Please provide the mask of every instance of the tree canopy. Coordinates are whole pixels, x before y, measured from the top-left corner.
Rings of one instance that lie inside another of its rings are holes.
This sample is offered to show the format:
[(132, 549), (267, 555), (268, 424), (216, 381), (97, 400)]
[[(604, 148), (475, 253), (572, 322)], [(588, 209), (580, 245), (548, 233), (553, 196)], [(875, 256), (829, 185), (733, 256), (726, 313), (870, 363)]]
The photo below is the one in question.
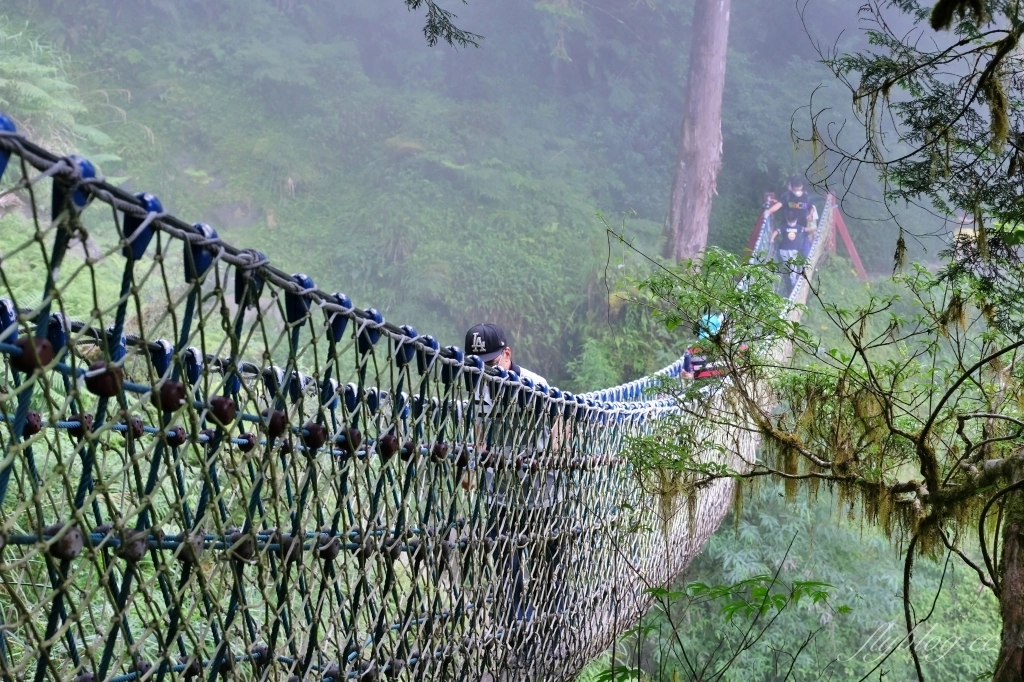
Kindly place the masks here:
[[(478, 47), (481, 36), (459, 28), (452, 22), (458, 18), (452, 12), (445, 9), (432, 0), (403, 0), (410, 11), (418, 10), (424, 6), (426, 10), (426, 20), (423, 30), (428, 46), (434, 47), (439, 39), (451, 46), (470, 47)], [(467, 0), (463, 0), (464, 5)]]
[[(926, 678), (914, 641), (921, 615), (912, 608), (913, 568), (919, 557), (953, 553), (1000, 602), (1002, 645), (992, 668), (994, 681), (1020, 680), (1024, 674), (1024, 494), (1024, 368), (1020, 332), (1024, 327), (1019, 293), (1024, 287), (1019, 133), (1022, 98), (1017, 48), (1023, 24), (1018, 2), (943, 1), (929, 9), (912, 0), (867, 4), (861, 10), (870, 47), (861, 51), (825, 53), (825, 62), (850, 89), (861, 126), (832, 127), (824, 121), (832, 113), (812, 108), (812, 139), (821, 144), (827, 189), (842, 190), (842, 181), (873, 168), (884, 184), (884, 198), (899, 225), (898, 206), (907, 201), (924, 205), (945, 223), (971, 227), (950, 240), (937, 269), (906, 261), (906, 235), (920, 236), (901, 224), (893, 277), (860, 300), (840, 300), (820, 281), (812, 284), (812, 316), (796, 322), (773, 291), (774, 263), (748, 264), (717, 250), (674, 271), (666, 270), (643, 283), (668, 327), (695, 324), (704, 310), (724, 311), (726, 323), (710, 340), (713, 356), (728, 366), (728, 378), (718, 380), (730, 407), (722, 413), (700, 417), (751, 424), (764, 438), (764, 454), (749, 472), (719, 472), (696, 466), (691, 446), (681, 446), (676, 453), (680, 466), (697, 476), (773, 477), (784, 481), (791, 496), (800, 484), (835, 489), (840, 505), (852, 504), (899, 545), (905, 558), (903, 593), (905, 626), (918, 678)], [(678, 387), (681, 405), (695, 416), (703, 410), (691, 387)], [(791, 345), (792, 357), (780, 366), (774, 350), (779, 342)], [(915, 24), (908, 33), (899, 23), (901, 15)]]
[[(658, 252), (677, 152), (692, 16), (690, 3), (554, 0), (534, 4), (437, 2), (439, 7), (459, 15), (452, 25), (486, 37), (479, 48), (426, 47), (423, 36), (426, 5), (285, 0), (210, 3), (149, 0), (132, 6), (98, 0), (15, 0), (6, 9), (13, 30), (50, 45), (63, 56), (69, 82), (89, 111), (75, 120), (99, 126), (122, 161), (101, 164), (107, 176), (129, 176), (128, 188), (155, 192), (178, 213), (205, 220), (236, 242), (273, 254), (274, 261), (381, 309), (387, 319), (415, 325), (453, 344), (477, 320), (491, 317), (509, 327), (524, 360), (558, 384), (584, 389), (597, 367), (611, 368), (616, 380), (633, 378), (668, 361), (678, 345), (632, 312), (608, 309), (607, 244), (599, 212), (616, 225), (624, 215), (637, 244)], [(802, 37), (795, 11), (760, 11), (757, 0), (737, 0), (730, 29), (734, 42), (723, 100), (723, 164), (711, 218), (710, 243), (738, 250), (746, 243), (763, 191), (778, 190), (785, 177), (805, 165), (803, 152), (794, 153), (788, 132), (792, 112), (813, 88), (809, 74), (825, 74)], [(864, 253), (870, 267), (884, 268), (889, 248)], [(769, 81), (787, 96), (767, 97), (757, 90)], [(80, 151), (93, 156), (99, 149), (79, 142)], [(623, 330), (637, 322), (636, 335)]]
[[(913, 200), (939, 216), (931, 223), (899, 214), (908, 259), (922, 252), (915, 240), (951, 216), (973, 216), (981, 239), (956, 242), (939, 271), (915, 268), (866, 292), (862, 300), (829, 305), (829, 289), (799, 326), (782, 321), (768, 268), (747, 268), (719, 251), (647, 286), (670, 325), (660, 327), (640, 308), (621, 306), (610, 270), (641, 277), (649, 271), (610, 259), (602, 214), (618, 227), (621, 215), (636, 247), (657, 252), (676, 155), (692, 24), (691, 3), (546, 0), (535, 3), (339, 3), (327, 0), (179, 1), (11, 0), (0, 41), (0, 95), (17, 119), (86, 153), (133, 190), (154, 190), (176, 214), (207, 220), (234, 242), (262, 250), (283, 267), (307, 272), (319, 283), (456, 344), (469, 323), (496, 318), (514, 334), (519, 359), (560, 384), (587, 389), (640, 375), (675, 357), (696, 311), (725, 311), (729, 321), (714, 351), (733, 368), (738, 409), (751, 409), (772, 448), (755, 475), (835, 488), (837, 501), (859, 504), (915, 562), (921, 554), (951, 551), (996, 594), (1007, 555), (1000, 531), (1011, 524), (1019, 374), (1015, 341), (1021, 326), (1017, 243), (1020, 205), (1018, 23), (1013, 3), (939, 2), (940, 35), (930, 27), (933, 8), (909, 0), (865, 5), (870, 31), (818, 56), (804, 34), (826, 35), (829, 13), (846, 0), (815, 0), (802, 25), (795, 9), (762, 0), (734, 0), (723, 110), (723, 163), (711, 219), (711, 244), (741, 252), (764, 191), (780, 190), (784, 177), (808, 167), (810, 150), (821, 149), (827, 187), (852, 186), (848, 206), (861, 194), (898, 204)], [(789, 133), (794, 114), (829, 75), (828, 68), (850, 87), (868, 132), (848, 146), (853, 127), (827, 127), (833, 110), (850, 94), (833, 87), (815, 92), (812, 122), (795, 127), (811, 143), (794, 150)], [(895, 238), (874, 222), (849, 221), (870, 270), (889, 271)], [(743, 339), (795, 338), (793, 367), (779, 368)], [(751, 399), (765, 393), (784, 409), (755, 411)], [(992, 568), (974, 550), (983, 538)], [(740, 276), (750, 283), (742, 299), (734, 284)], [(918, 22), (908, 41), (901, 30), (907, 21)], [(19, 229), (10, 215), (2, 230)]]

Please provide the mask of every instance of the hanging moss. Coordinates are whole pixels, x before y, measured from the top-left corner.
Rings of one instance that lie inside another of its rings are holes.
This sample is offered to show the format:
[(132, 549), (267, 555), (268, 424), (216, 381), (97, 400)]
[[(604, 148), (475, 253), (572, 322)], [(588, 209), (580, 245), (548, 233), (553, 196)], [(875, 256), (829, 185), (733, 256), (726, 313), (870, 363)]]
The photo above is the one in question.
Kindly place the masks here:
[(1008, 112), (1009, 105), (1002, 82), (997, 76), (993, 75), (984, 81), (982, 89), (990, 110), (990, 125), (992, 136), (990, 144), (993, 153), (1000, 153), (1008, 140), (1010, 125)]
[(969, 17), (977, 23), (983, 22), (985, 15), (985, 8), (982, 0), (938, 0), (930, 16), (930, 23), (933, 29), (938, 30), (949, 29), (952, 25), (955, 16), (962, 19)]

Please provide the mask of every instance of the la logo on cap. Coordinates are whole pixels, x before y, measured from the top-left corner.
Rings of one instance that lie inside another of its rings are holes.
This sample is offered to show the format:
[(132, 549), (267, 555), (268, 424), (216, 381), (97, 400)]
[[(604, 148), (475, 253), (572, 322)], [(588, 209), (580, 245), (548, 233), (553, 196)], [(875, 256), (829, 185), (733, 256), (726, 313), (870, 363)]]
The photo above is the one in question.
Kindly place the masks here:
[(480, 334), (474, 331), (473, 338), (471, 348), (472, 352), (476, 354), (482, 353), (486, 351), (486, 345)]

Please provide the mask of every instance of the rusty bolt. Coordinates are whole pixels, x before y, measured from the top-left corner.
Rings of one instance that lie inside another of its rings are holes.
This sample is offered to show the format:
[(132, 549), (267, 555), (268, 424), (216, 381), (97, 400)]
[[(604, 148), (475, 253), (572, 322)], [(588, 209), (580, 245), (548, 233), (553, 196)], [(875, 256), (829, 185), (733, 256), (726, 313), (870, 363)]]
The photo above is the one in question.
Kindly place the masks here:
[(449, 447), (447, 443), (443, 442), (435, 442), (432, 447), (431, 452), (431, 456), (432, 460), (439, 463), (443, 462), (447, 459)]
[(63, 560), (72, 560), (80, 554), (84, 546), (84, 536), (81, 530), (76, 526), (66, 527), (62, 524), (57, 524), (44, 529), (44, 534), (52, 537), (61, 536), (50, 544), (48, 550), (51, 556)]
[(241, 440), (245, 441), (245, 444), (241, 443), (237, 445), (239, 450), (244, 453), (247, 453), (253, 450), (256, 446), (256, 439), (254, 433), (242, 433), (237, 437)]
[(153, 393), (154, 403), (159, 409), (172, 412), (176, 411), (184, 404), (186, 397), (186, 389), (182, 382), (167, 380), (161, 386), (158, 392)]
[(308, 450), (307, 454), (311, 455), (324, 445), (327, 439), (327, 433), (324, 426), (312, 421), (308, 421), (302, 428), (304, 433), (301, 437), (304, 445)]
[(74, 414), (69, 417), (68, 422), (77, 422), (79, 426), (69, 427), (68, 432), (72, 437), (79, 438), (84, 438), (87, 433), (91, 432), (94, 419), (91, 414)]

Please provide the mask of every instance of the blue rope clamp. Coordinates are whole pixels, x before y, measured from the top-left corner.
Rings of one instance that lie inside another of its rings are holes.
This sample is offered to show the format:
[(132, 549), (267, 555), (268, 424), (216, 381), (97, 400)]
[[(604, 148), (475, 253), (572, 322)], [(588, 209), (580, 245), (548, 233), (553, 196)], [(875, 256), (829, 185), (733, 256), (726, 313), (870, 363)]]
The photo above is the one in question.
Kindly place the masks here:
[(376, 344), (380, 337), (381, 333), (380, 328), (384, 323), (384, 319), (379, 311), (373, 308), (368, 308), (363, 311), (369, 320), (364, 324), (358, 340), (358, 349), (360, 354), (366, 354)]
[(412, 399), (411, 408), (413, 419), (418, 421), (423, 414), (426, 404), (424, 397), (419, 394), (415, 394)]
[(262, 372), (262, 377), (263, 383), (269, 395), (273, 398), (284, 398), (278, 395), (283, 383), (284, 373), (282, 369), (276, 366), (271, 366), (266, 368)]
[[(17, 129), (12, 119), (5, 114), (0, 113), (0, 131), (11, 133), (16, 133)], [(9, 161), (10, 153), (5, 151), (0, 151), (0, 179), (5, 171)]]
[(395, 349), (395, 357), (396, 365), (400, 368), (404, 368), (412, 361), (416, 354), (416, 348), (412, 342), (418, 335), (416, 329), (408, 325), (401, 325), (400, 329), (404, 335), (408, 340), (402, 339)]
[(552, 387), (548, 391), (549, 399), (550, 397), (549, 414), (552, 417), (557, 416), (561, 410), (557, 402), (563, 397), (561, 392), (558, 388)]
[[(341, 312), (327, 312), (331, 333), (332, 340), (336, 343), (340, 342), (343, 337), (349, 321), (349, 317)], [(351, 300), (345, 293), (335, 292), (329, 297), (331, 302), (349, 311), (353, 310), (353, 305)]]
[(224, 377), (224, 389), (227, 394), (236, 394), (240, 392), (242, 387), (242, 383), (237, 371), (236, 371)]
[[(51, 219), (55, 221), (66, 206), (73, 212), (77, 213), (84, 209), (92, 199), (92, 194), (77, 186), (83, 180), (96, 178), (96, 170), (93, 164), (82, 156), (76, 155), (70, 155), (66, 160), (71, 163), (73, 175), (71, 179), (58, 175), (54, 175), (51, 202)], [(71, 201), (68, 203), (68, 193), (74, 186), (75, 188), (70, 197)]]
[(173, 344), (169, 341), (165, 339), (157, 339), (154, 343), (157, 349), (150, 348), (149, 351), (151, 356), (154, 369), (158, 379), (167, 375), (170, 369), (174, 350)]
[(443, 364), (441, 372), (441, 380), (443, 384), (447, 386), (452, 383), (453, 379), (458, 373), (460, 369), (459, 365), (463, 363), (465, 357), (463, 351), (458, 346), (450, 345), (445, 348), (445, 353), (456, 361), (457, 365), (452, 365), (447, 363)]
[(289, 396), (293, 403), (298, 403), (312, 382), (316, 382), (313, 378), (307, 375), (302, 374), (297, 370), (293, 370), (288, 384), (289, 392)]
[(518, 403), (520, 408), (526, 408), (528, 401), (532, 395), (532, 390), (534, 387), (533, 381), (527, 377), (518, 377), (519, 382), (526, 390), (520, 390), (518, 396)]
[(590, 421), (594, 411), (594, 401), (589, 398), (585, 399), (581, 398), (577, 398), (577, 402), (580, 404), (580, 408), (577, 412), (577, 420), (582, 421)]
[(339, 406), (338, 390), (339, 385), (336, 379), (331, 378), (327, 381), (321, 383), (321, 403), (325, 409), (334, 410)]
[(127, 340), (125, 335), (122, 330), (118, 338), (113, 338), (113, 334), (115, 330), (113, 324), (106, 329), (110, 351), (110, 359), (114, 362), (120, 362), (127, 354)]
[(47, 338), (51, 343), (55, 356), (59, 357), (62, 351), (66, 347), (70, 329), (70, 325), (68, 319), (63, 313), (55, 312), (50, 315), (47, 328)]
[[(310, 302), (308, 293), (297, 293), (286, 290), (284, 295), (285, 299), (285, 309), (287, 321), (290, 325), (294, 325), (303, 326), (309, 315)], [(312, 279), (308, 275), (301, 273), (296, 273), (291, 276), (300, 287), (304, 291), (315, 289), (315, 285)]]
[(410, 407), (408, 394), (404, 392), (398, 392), (395, 397), (395, 412), (398, 417), (403, 420), (407, 420), (410, 415)]
[(18, 312), (13, 302), (7, 298), (0, 298), (0, 338), (9, 343), (13, 343), (18, 337), (17, 317)]
[(543, 384), (539, 384), (535, 385), (536, 391), (534, 395), (534, 412), (536, 416), (539, 416), (543, 413), (548, 393), (548, 387)]
[(575, 397), (571, 392), (565, 390), (562, 394), (565, 404), (562, 413), (565, 419), (570, 419), (576, 406)]
[[(216, 255), (211, 245), (194, 242), (188, 242), (187, 248), (188, 252), (184, 257), (185, 280), (190, 283), (195, 283), (201, 280), (213, 265)], [(210, 241), (219, 239), (218, 232), (206, 223), (195, 223), (192, 228), (203, 237), (203, 241)]]
[[(122, 253), (125, 258), (137, 260), (143, 256), (153, 236), (153, 229), (148, 215), (144, 218), (129, 214), (125, 214), (123, 222), (124, 236), (129, 242), (122, 248)], [(148, 193), (138, 193), (134, 196), (140, 201), (147, 214), (157, 214), (163, 213), (163, 207), (158, 198)]]
[[(257, 267), (235, 267), (234, 290), (235, 305), (246, 308), (256, 307), (263, 290), (264, 280)], [(259, 262), (266, 262), (266, 256), (261, 252), (255, 251)]]
[(476, 355), (468, 355), (465, 359), (465, 364), (467, 368), (471, 368), (478, 371), (469, 371), (465, 372), (465, 382), (467, 391), (474, 392), (479, 384), (484, 370), (484, 362)]
[(366, 392), (365, 399), (365, 403), (372, 417), (375, 415), (385, 394), (379, 391), (377, 387), (371, 387)]
[[(440, 426), (441, 409), (441, 403), (437, 397), (430, 397), (429, 406), (427, 409), (432, 419), (432, 423), (436, 428)], [(447, 398), (445, 402), (447, 405)]]
[(438, 355), (440, 346), (436, 339), (430, 335), (419, 337), (422, 341), (422, 346), (418, 347), (416, 353), (418, 374), (422, 376), (429, 370), (435, 361)]
[(349, 414), (355, 413), (358, 408), (359, 402), (359, 388), (355, 383), (349, 382), (344, 389), (344, 401), (346, 409)]
[(196, 347), (190, 346), (185, 350), (184, 357), (184, 366), (186, 378), (191, 385), (197, 384), (201, 378), (204, 365), (204, 359), (202, 351)]

